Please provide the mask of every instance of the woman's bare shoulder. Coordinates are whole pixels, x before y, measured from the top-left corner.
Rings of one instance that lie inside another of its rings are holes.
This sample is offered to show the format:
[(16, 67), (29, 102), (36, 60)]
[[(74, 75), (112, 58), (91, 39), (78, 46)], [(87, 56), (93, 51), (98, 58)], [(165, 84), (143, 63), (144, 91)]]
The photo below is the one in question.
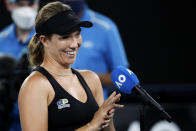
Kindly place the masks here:
[(99, 82), (100, 81), (98, 76), (95, 72), (88, 70), (77, 70), (84, 78), (86, 80), (90, 82)]
[(97, 91), (98, 92), (103, 89), (102, 88), (101, 82), (98, 75), (94, 72), (89, 70), (77, 70), (83, 77), (85, 80), (87, 84), (91, 90), (94, 96), (95, 96)]
[(44, 76), (40, 73), (36, 71), (35, 71), (31, 73), (24, 81), (22, 85), (20, 90), (20, 94), (24, 92), (27, 93), (41, 93), (47, 91), (48, 88), (46, 87), (50, 84), (49, 83), (46, 77)]
[(24, 81), (22, 85), (22, 87), (26, 87), (27, 85), (27, 87), (31, 85), (31, 86), (38, 85), (39, 87), (39, 84), (44, 82), (46, 79), (42, 74), (36, 71), (35, 71), (31, 73)]

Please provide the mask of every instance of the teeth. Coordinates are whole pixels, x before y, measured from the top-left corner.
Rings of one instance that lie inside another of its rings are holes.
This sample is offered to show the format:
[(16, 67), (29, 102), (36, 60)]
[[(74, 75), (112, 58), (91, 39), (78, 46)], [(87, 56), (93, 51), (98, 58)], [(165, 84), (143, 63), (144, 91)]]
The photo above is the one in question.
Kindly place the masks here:
[(67, 54), (74, 55), (75, 53), (75, 51), (66, 51)]

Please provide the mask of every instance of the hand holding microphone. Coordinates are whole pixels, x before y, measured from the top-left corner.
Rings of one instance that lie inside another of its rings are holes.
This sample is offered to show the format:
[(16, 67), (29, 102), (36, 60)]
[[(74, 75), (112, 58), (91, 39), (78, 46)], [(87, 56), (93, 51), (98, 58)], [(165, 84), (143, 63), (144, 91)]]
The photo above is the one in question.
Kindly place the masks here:
[(130, 94), (131, 92), (135, 93), (140, 96), (141, 100), (157, 110), (163, 113), (167, 121), (171, 122), (171, 116), (166, 112), (165, 111), (159, 103), (158, 103), (139, 85), (139, 81), (137, 77), (131, 70), (127, 69), (122, 66), (118, 66), (113, 72), (112, 71), (111, 78), (115, 86), (122, 92), (126, 94)]

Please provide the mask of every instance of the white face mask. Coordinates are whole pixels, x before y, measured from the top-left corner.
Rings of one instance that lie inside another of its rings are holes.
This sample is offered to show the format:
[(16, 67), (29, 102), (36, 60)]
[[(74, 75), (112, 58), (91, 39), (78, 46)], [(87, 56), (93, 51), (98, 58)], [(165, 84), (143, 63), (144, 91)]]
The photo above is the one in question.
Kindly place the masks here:
[(33, 8), (27, 7), (21, 7), (23, 8), (19, 8), (12, 11), (12, 18), (14, 22), (19, 28), (24, 29), (30, 29), (34, 26), (35, 22), (36, 14), (37, 16), (37, 11), (32, 9)]

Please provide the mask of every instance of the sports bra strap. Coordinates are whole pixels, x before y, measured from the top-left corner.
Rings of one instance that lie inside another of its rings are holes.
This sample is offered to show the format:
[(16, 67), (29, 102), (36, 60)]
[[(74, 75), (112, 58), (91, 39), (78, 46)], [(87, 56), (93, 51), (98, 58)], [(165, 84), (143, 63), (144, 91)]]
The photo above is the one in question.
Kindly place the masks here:
[(53, 88), (55, 92), (59, 92), (60, 93), (61, 92), (59, 88), (56, 88), (60, 85), (59, 84), (54, 78), (46, 69), (41, 66), (39, 66), (32, 70), (33, 71), (38, 71), (44, 75), (49, 81)]

